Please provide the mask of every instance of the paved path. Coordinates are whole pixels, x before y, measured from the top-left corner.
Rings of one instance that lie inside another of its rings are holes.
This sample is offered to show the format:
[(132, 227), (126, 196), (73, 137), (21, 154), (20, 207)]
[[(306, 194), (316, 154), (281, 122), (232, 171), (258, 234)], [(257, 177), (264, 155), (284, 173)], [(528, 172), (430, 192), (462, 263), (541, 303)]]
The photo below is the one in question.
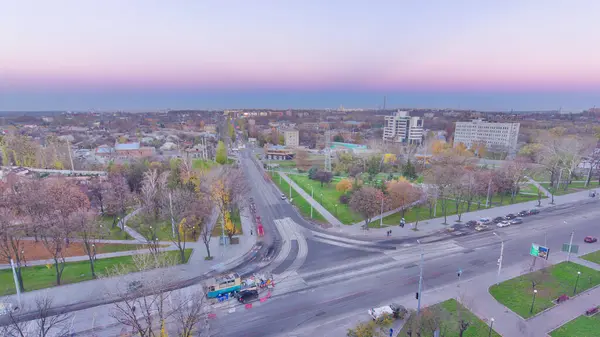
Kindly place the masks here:
[(525, 177), (529, 182), (535, 186), (544, 193), (546, 197), (551, 197), (551, 193), (544, 187), (541, 184), (530, 177), (529, 176), (525, 176)]
[(126, 225), (127, 221), (132, 217), (138, 214), (138, 213), (144, 208), (140, 207), (126, 215), (123, 219), (121, 219), (118, 225), (119, 226), (125, 230), (129, 236), (130, 236), (139, 242), (146, 243), (147, 241), (145, 237), (133, 229)]
[(320, 213), (331, 225), (338, 227), (345, 226), (334, 216), (326, 209), (319, 203), (317, 202), (307, 193), (299, 186), (287, 176), (288, 175), (279, 171), (280, 176), (299, 194), (310, 204), (312, 205), (314, 209)]

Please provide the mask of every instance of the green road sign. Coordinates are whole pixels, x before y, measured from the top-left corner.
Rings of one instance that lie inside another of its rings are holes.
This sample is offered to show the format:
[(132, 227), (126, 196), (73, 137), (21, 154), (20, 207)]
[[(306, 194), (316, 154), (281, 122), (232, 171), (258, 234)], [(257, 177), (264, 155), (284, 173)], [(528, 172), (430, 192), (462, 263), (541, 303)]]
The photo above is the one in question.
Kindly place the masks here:
[[(571, 246), (571, 253), (577, 254), (578, 253), (579, 245), (574, 244), (572, 245)], [(561, 251), (565, 252), (569, 252), (569, 245), (568, 243), (564, 243), (562, 246), (562, 247)]]
[(530, 255), (537, 257), (539, 256), (539, 246), (535, 244), (532, 244), (530, 252)]

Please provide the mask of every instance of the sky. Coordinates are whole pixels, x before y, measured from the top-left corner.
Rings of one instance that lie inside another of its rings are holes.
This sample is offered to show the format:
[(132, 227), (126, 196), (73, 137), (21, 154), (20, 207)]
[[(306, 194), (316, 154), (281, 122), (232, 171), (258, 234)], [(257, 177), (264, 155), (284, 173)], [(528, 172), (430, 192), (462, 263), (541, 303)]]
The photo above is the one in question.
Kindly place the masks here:
[(0, 0), (0, 110), (222, 108), (334, 108), (342, 105), (349, 108), (371, 108), (381, 106), (385, 94), (388, 107), (472, 108), (485, 110), (586, 109), (600, 103), (600, 0), (514, 0), (492, 1), (470, 0), (380, 0), (374, 1), (342, 0), (169, 0), (52, 0)]

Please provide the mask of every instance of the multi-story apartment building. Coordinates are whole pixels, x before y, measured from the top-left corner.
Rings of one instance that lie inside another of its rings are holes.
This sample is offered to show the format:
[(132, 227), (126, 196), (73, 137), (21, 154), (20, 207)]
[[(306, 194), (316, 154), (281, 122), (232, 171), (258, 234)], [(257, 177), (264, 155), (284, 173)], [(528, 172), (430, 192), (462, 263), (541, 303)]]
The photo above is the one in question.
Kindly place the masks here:
[(299, 131), (294, 129), (283, 129), (282, 131), (284, 136), (285, 146), (287, 147), (294, 148), (299, 146)]
[(411, 117), (407, 111), (397, 111), (395, 115), (389, 116), (385, 116), (385, 124), (383, 132), (383, 140), (400, 143), (418, 144), (422, 142), (424, 134), (423, 127), (423, 119), (420, 117)]
[(482, 119), (478, 119), (467, 122), (456, 122), (454, 137), (454, 146), (462, 142), (467, 148), (471, 148), (475, 144), (482, 143), (488, 148), (494, 148), (509, 152), (516, 150), (518, 137), (519, 133), (520, 123), (499, 123), (487, 122)]

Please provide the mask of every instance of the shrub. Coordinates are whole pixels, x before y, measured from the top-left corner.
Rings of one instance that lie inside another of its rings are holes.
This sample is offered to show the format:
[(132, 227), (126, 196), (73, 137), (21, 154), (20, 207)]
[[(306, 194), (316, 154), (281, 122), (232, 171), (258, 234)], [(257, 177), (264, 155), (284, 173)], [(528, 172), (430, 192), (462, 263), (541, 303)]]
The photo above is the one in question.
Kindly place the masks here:
[(339, 197), (339, 202), (342, 204), (348, 204), (350, 200), (350, 197), (348, 195), (344, 194)]

